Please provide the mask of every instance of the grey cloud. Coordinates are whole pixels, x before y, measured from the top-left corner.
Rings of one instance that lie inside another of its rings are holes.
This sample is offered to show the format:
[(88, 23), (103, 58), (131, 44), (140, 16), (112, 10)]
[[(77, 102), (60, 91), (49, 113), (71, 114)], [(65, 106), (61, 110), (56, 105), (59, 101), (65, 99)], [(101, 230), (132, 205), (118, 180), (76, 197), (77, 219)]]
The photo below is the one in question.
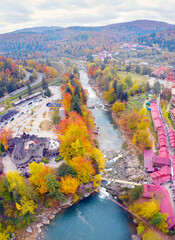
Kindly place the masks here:
[(175, 23), (175, 17), (174, 13), (175, 5), (175, 0), (166, 0), (166, 4), (164, 0), (102, 0), (54, 0), (28, 0), (28, 3), (24, 0), (1, 0), (0, 3), (0, 32), (4, 32), (5, 26), (7, 26), (7, 31), (10, 29), (34, 26), (39, 26), (43, 25), (48, 26), (55, 25), (60, 26), (85, 25), (105, 25), (125, 21), (129, 21), (139, 19), (151, 19), (161, 21), (166, 21), (170, 23)]

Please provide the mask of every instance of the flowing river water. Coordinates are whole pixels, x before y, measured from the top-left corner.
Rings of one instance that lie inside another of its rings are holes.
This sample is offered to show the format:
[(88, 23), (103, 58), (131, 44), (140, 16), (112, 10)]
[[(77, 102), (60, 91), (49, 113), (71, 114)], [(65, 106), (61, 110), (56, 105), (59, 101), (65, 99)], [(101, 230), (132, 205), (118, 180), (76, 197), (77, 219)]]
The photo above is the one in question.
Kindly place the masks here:
[[(130, 240), (133, 229), (131, 226), (131, 220), (127, 213), (117, 205), (103, 195), (99, 193), (88, 197), (57, 215), (55, 219), (51, 223), (43, 232), (44, 236), (44, 240)], [(96, 126), (99, 127), (99, 134), (98, 139), (101, 150), (105, 153), (109, 151), (121, 150), (121, 146), (124, 140), (124, 139), (120, 131), (113, 126), (112, 120), (108, 111), (104, 109), (104, 107), (100, 99), (97, 97), (95, 92), (89, 84), (88, 81), (89, 80), (87, 75), (86, 70), (80, 70), (80, 80), (83, 86), (83, 88), (88, 90), (89, 96), (88, 105), (89, 107), (96, 106), (92, 111), (93, 115), (95, 119)]]

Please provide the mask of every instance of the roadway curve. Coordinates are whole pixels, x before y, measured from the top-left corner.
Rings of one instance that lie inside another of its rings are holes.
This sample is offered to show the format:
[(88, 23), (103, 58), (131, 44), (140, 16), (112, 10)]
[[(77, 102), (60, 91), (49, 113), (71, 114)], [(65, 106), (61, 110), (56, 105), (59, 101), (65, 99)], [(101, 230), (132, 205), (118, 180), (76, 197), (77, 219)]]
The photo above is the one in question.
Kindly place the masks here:
[[(41, 82), (42, 80), (43, 74), (38, 72), (38, 79), (34, 82), (29, 85), (32, 87)], [(14, 91), (9, 94), (10, 97), (15, 95), (27, 89), (27, 86), (25, 86), (21, 88)], [(30, 74), (31, 73), (27, 72), (26, 76), (23, 80), (24, 82), (27, 81), (30, 75)], [(4, 101), (5, 97), (1, 97), (3, 98), (0, 98), (0, 102)]]

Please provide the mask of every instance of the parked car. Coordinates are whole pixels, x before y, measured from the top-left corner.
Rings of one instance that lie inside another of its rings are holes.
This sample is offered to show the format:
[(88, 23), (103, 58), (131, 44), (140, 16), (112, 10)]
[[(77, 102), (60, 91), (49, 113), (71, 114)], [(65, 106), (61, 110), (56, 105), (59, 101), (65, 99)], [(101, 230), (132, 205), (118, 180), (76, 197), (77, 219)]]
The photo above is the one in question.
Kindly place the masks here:
[(17, 116), (19, 117), (25, 113), (23, 112), (22, 112)]
[(28, 105), (32, 105), (32, 102), (29, 102)]
[(11, 122), (15, 119), (13, 118), (9, 121)]
[(8, 124), (8, 122), (6, 122), (5, 121), (4, 126)]

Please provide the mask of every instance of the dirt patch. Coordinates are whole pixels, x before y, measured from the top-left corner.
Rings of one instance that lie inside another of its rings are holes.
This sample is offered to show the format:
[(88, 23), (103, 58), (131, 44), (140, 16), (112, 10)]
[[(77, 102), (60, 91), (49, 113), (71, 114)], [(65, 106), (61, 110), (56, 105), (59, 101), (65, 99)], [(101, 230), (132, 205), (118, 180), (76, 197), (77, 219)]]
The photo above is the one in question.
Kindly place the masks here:
[(31, 117), (33, 118), (37, 118), (37, 114), (36, 114)]
[(44, 112), (42, 117), (46, 119), (51, 119), (51, 118), (53, 115), (53, 111), (48, 111), (50, 112), (46, 111), (48, 112)]
[(32, 127), (34, 122), (36, 121), (33, 119), (27, 124), (27, 126), (31, 126)]
[(48, 120), (44, 120), (40, 123), (39, 128), (41, 131), (53, 131), (54, 130), (54, 126), (52, 122)]
[(46, 112), (44, 112), (42, 118), (46, 118)]
[(29, 128), (25, 128), (20, 132), (24, 132), (29, 133), (31, 132), (31, 129)]

